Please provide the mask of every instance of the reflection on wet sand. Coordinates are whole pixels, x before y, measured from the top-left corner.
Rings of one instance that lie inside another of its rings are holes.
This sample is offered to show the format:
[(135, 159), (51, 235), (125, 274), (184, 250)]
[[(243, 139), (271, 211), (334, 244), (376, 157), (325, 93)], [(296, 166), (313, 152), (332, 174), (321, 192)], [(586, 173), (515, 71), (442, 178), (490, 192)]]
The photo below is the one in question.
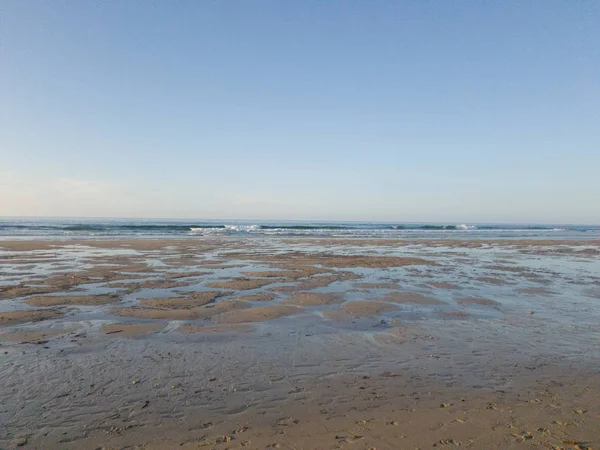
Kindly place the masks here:
[(1, 448), (205, 448), (401, 448), (459, 446), (472, 448), (513, 447), (522, 444), (542, 448), (591, 448), (600, 441), (596, 418), (600, 412), (598, 284), (600, 241), (429, 241), (259, 238), (255, 239), (206, 238), (85, 241), (0, 241), (0, 337), (3, 349), (0, 376)]

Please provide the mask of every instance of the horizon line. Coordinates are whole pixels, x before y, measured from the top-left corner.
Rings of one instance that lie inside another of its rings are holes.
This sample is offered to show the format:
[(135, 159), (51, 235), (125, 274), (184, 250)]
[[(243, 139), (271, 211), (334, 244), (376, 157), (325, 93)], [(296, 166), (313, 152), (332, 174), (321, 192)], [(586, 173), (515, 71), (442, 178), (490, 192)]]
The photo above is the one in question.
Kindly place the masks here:
[(123, 220), (164, 221), (201, 221), (214, 222), (219, 221), (258, 222), (262, 221), (279, 222), (300, 222), (323, 223), (377, 223), (381, 224), (392, 223), (419, 224), (470, 224), (474, 225), (483, 224), (529, 225), (563, 225), (565, 226), (572, 225), (600, 226), (600, 223), (570, 222), (549, 222), (545, 221), (539, 222), (510, 222), (494, 221), (490, 222), (482, 221), (441, 221), (437, 220), (433, 221), (408, 221), (389, 219), (391, 220), (348, 220), (326, 219), (277, 219), (263, 218), (259, 219), (237, 218), (214, 218), (210, 219), (204, 218), (150, 217), (128, 217), (106, 216), (47, 216), (19, 215), (17, 216), (0, 216), (0, 220), (25, 218), (30, 219), (67, 219), (72, 220), (76, 219), (93, 220)]

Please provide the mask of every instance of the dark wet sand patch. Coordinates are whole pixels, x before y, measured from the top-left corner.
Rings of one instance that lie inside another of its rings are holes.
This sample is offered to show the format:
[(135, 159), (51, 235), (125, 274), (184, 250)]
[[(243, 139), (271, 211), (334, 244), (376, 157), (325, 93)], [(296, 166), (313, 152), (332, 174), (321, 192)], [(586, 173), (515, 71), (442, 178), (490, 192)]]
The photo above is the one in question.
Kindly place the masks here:
[[(317, 276), (300, 282), (293, 285), (281, 286), (275, 286), (269, 289), (274, 291), (281, 292), (294, 292), (310, 290), (322, 287), (326, 287), (335, 282), (340, 281), (340, 277), (332, 275), (326, 275), (324, 276)], [(284, 282), (289, 282), (293, 280), (285, 280)]]
[(336, 293), (297, 293), (282, 302), (281, 304), (301, 306), (318, 306), (342, 303), (343, 301), (343, 295)]
[(454, 299), (456, 303), (462, 305), (471, 305), (492, 306), (500, 306), (500, 303), (489, 299), (478, 297), (467, 297), (463, 298)]
[(31, 297), (25, 300), (26, 303), (32, 306), (47, 306), (70, 305), (80, 305), (87, 306), (108, 304), (117, 302), (120, 298), (116, 295), (50, 295), (46, 296), (37, 296)]
[(250, 272), (252, 271), (242, 272), (242, 275), (250, 277), (269, 278), (282, 278), (294, 280), (298, 278), (302, 278), (307, 276), (305, 273), (300, 271), (284, 270), (276, 271), (272, 270), (270, 271), (258, 271)]
[(415, 335), (414, 331), (408, 328), (401, 327), (397, 325), (396, 326), (374, 335), (373, 338), (376, 341), (385, 344), (390, 344), (395, 345), (404, 343), (410, 341), (414, 339)]
[(222, 270), (227, 269), (240, 268), (247, 267), (247, 265), (245, 264), (198, 264), (194, 266), (201, 269), (214, 270)]
[(264, 262), (281, 262), (287, 265), (309, 266), (320, 265), (324, 267), (337, 268), (352, 268), (356, 267), (373, 268), (378, 268), (401, 267), (409, 265), (435, 265), (435, 262), (421, 258), (409, 257), (381, 256), (338, 255), (326, 254), (309, 254), (298, 252), (288, 252), (288, 253), (273, 255), (265, 255), (241, 253), (232, 255), (235, 259), (250, 260)]
[(57, 260), (46, 257), (42, 258), (33, 258), (17, 259), (13, 259), (8, 257), (0, 258), (0, 264), (9, 264), (13, 266), (22, 266), (18, 268), (22, 270), (25, 269), (30, 269), (35, 268), (38, 264), (49, 263), (53, 263)]
[(256, 330), (252, 326), (239, 323), (222, 323), (224, 324), (208, 325), (201, 326), (190, 324), (184, 324), (180, 326), (175, 330), (179, 332), (192, 334), (198, 333), (217, 333), (240, 332), (250, 332)]
[(212, 305), (205, 306), (186, 309), (162, 309), (146, 307), (132, 307), (115, 309), (111, 313), (118, 316), (129, 317), (134, 317), (148, 319), (179, 320), (188, 320), (207, 319), (227, 311), (250, 308), (251, 304), (242, 301), (232, 300), (224, 300)]
[[(295, 284), (286, 286), (275, 286), (268, 289), (279, 292), (292, 292), (305, 291), (319, 288), (326, 287), (335, 282), (352, 280), (361, 277), (351, 272), (343, 272), (343, 273), (328, 275), (321, 275), (312, 277)], [(284, 280), (280, 282), (292, 282), (296, 280)]]
[(145, 263), (132, 263), (126, 265), (115, 268), (113, 270), (120, 273), (154, 273), (156, 269), (152, 267)]
[(396, 282), (364, 282), (366, 283), (362, 283), (358, 284), (358, 287), (364, 289), (385, 289), (398, 290), (402, 287)]
[(465, 320), (470, 319), (471, 315), (463, 311), (442, 311), (438, 314), (442, 317), (448, 319), (454, 319)]
[(10, 251), (25, 251), (48, 250), (52, 250), (62, 246), (56, 242), (48, 241), (12, 240), (6, 240), (4, 241), (0, 241), (0, 249)]
[[(338, 281), (350, 281), (359, 279), (363, 277), (361, 274), (358, 274), (351, 271), (337, 271), (331, 276), (337, 277)], [(321, 278), (323, 277), (316, 277), (312, 279), (316, 279)]]
[(131, 291), (133, 291), (141, 289), (140, 287), (140, 283), (138, 282), (126, 282), (120, 281), (118, 282), (112, 282), (106, 285), (106, 287), (118, 289), (125, 289)]
[(275, 265), (281, 269), (292, 271), (298, 271), (304, 274), (305, 277), (309, 277), (317, 275), (326, 274), (332, 273), (333, 270), (316, 267), (312, 265), (292, 263), (285, 263), (281, 264), (277, 264)]
[(530, 247), (549, 247), (558, 245), (565, 246), (563, 248), (584, 246), (589, 247), (600, 247), (600, 240), (596, 239), (584, 240), (563, 240), (541, 239), (537, 240), (529, 239), (487, 239), (475, 240), (431, 239), (425, 239), (417, 241), (410, 239), (373, 239), (337, 238), (314, 238), (292, 239), (282, 239), (283, 243), (294, 245), (342, 246), (377, 246), (397, 248), (399, 247), (419, 245), (437, 248), (441, 247), (474, 249), (492, 246), (502, 248), (518, 249)]
[(380, 299), (385, 302), (398, 303), (412, 303), (426, 305), (441, 305), (445, 303), (437, 299), (419, 293), (409, 292), (393, 292), (388, 294), (384, 297)]
[[(196, 254), (202, 252), (214, 250), (218, 247), (217, 241), (209, 240), (197, 241), (192, 244), (188, 241), (175, 238), (168, 238), (166, 239), (121, 239), (99, 240), (69, 240), (66, 244), (54, 242), (45, 246), (43, 241), (37, 241), (37, 245), (43, 245), (42, 249), (54, 249), (68, 245), (76, 245), (93, 248), (105, 249), (120, 248), (129, 250), (144, 251), (155, 251), (159, 250), (180, 252), (184, 249), (192, 251)], [(10, 249), (16, 251), (25, 249), (34, 250), (39, 249), (33, 245), (28, 246), (21, 242), (13, 241), (0, 242), (0, 246), (9, 245)]]
[(488, 284), (497, 285), (505, 285), (509, 282), (505, 280), (500, 278), (492, 277), (481, 276), (476, 278), (477, 281), (480, 281)]
[(20, 323), (33, 322), (59, 318), (63, 315), (63, 312), (52, 309), (36, 309), (32, 310), (22, 310), (16, 311), (0, 312), (0, 325), (11, 325)]
[(189, 286), (191, 284), (188, 282), (177, 281), (167, 280), (145, 280), (147, 281), (142, 281), (138, 283), (139, 288), (146, 289), (169, 289), (173, 288)]
[(55, 289), (50, 287), (44, 286), (27, 286), (20, 284), (21, 285), (16, 285), (0, 287), (0, 299), (9, 299), (24, 296), (38, 294), (48, 294), (56, 291)]
[(585, 293), (586, 296), (591, 298), (600, 299), (600, 289), (587, 289)]
[(510, 266), (498, 264), (494, 264), (490, 265), (486, 265), (482, 267), (490, 270), (504, 271), (513, 273), (517, 273), (530, 272), (531, 270), (530, 268), (519, 266)]
[(546, 288), (540, 287), (524, 287), (526, 288), (522, 288), (518, 289), (518, 292), (522, 294), (533, 295), (553, 295), (557, 293), (553, 291)]
[[(82, 284), (93, 282), (97, 282), (100, 280), (95, 280), (86, 275), (77, 273), (67, 273), (65, 274), (57, 274), (50, 277), (44, 280), (43, 284), (51, 287), (57, 290), (67, 290)], [(103, 278), (100, 274), (104, 271), (99, 271), (98, 279)]]
[(173, 310), (138, 307), (131, 307), (127, 308), (122, 308), (111, 311), (113, 315), (127, 317), (133, 317), (147, 319), (178, 320), (194, 320), (200, 318), (201, 314), (196, 308), (192, 309), (181, 309)]
[(303, 311), (303, 309), (295, 306), (283, 305), (273, 305), (271, 306), (265, 306), (226, 312), (214, 318), (215, 321), (226, 323), (237, 323), (258, 322), (262, 322), (276, 319), (281, 317), (293, 315), (297, 314)]
[(176, 279), (192, 277), (197, 277), (206, 275), (206, 272), (199, 272), (195, 271), (197, 272), (173, 272), (164, 274), (164, 278), (171, 280)]
[[(300, 284), (297, 283), (292, 285), (276, 286), (275, 286), (267, 288), (271, 291), (285, 293), (303, 291), (307, 290), (306, 288), (302, 289), (300, 285)], [(307, 288), (310, 289), (312, 288)]]
[(451, 283), (447, 282), (429, 282), (425, 285), (432, 287), (443, 289), (457, 290), (462, 289), (462, 287), (456, 284)]
[(136, 324), (128, 323), (117, 323), (105, 324), (101, 327), (100, 331), (105, 334), (119, 336), (117, 337), (131, 338), (155, 332), (163, 329), (168, 324), (165, 322), (155, 322), (153, 323)]
[(32, 331), (24, 330), (17, 330), (0, 334), (0, 341), (3, 340), (25, 344), (25, 343), (36, 344), (42, 344), (53, 338), (67, 334), (77, 329), (79, 327), (71, 327), (73, 328), (53, 329), (48, 329)]
[(44, 281), (44, 284), (52, 287), (56, 289), (67, 290), (82, 284), (93, 283), (118, 281), (121, 280), (129, 280), (142, 277), (140, 275), (128, 274), (124, 274), (113, 270), (100, 267), (96, 267), (85, 271), (54, 275)]
[(177, 309), (181, 308), (185, 309), (202, 306), (210, 303), (219, 297), (230, 294), (225, 292), (198, 292), (191, 295), (192, 296), (183, 297), (151, 298), (139, 299), (139, 304), (146, 306), (156, 308)]
[(270, 279), (266, 280), (262, 279), (236, 279), (234, 280), (226, 281), (209, 283), (207, 286), (211, 288), (231, 289), (236, 290), (247, 290), (256, 289), (279, 281), (276, 279)]

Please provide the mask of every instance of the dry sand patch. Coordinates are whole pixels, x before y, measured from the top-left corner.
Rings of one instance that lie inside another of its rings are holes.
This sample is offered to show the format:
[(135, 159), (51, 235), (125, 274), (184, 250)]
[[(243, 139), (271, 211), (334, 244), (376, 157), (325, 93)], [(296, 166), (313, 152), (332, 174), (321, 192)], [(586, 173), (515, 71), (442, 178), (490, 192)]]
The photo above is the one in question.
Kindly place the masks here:
[(258, 307), (235, 311), (228, 311), (214, 318), (217, 322), (228, 323), (262, 322), (276, 319), (282, 317), (297, 314), (303, 311), (302, 308), (286, 305), (273, 305), (271, 306), (266, 306)]
[(8, 286), (0, 287), (0, 299), (9, 299), (24, 296), (35, 294), (46, 294), (51, 293), (55, 291), (53, 288), (45, 286), (26, 286), (22, 284), (17, 285), (12, 285)]
[[(323, 287), (326, 287), (335, 282), (357, 279), (359, 276), (350, 272), (344, 272), (339, 274), (315, 276), (290, 286), (276, 286), (268, 289), (279, 292), (292, 292), (305, 291)], [(285, 280), (281, 282), (288, 282), (294, 280)]]
[(179, 320), (188, 320), (207, 319), (227, 311), (250, 308), (251, 304), (242, 301), (230, 300), (225, 300), (215, 304), (201, 307), (197, 307), (186, 309), (159, 309), (147, 307), (137, 307), (119, 308), (112, 311), (112, 314), (119, 316), (143, 318), (148, 319)]
[(188, 297), (151, 298), (139, 299), (139, 303), (145, 306), (156, 308), (176, 309), (181, 308), (189, 308), (202, 306), (212, 302), (217, 298), (228, 294), (230, 293), (216, 292), (197, 292)]
[(28, 298), (24, 302), (32, 306), (47, 306), (70, 305), (82, 305), (87, 306), (108, 304), (116, 302), (120, 299), (117, 295), (112, 294), (108, 295), (59, 295), (35, 296)]
[(290, 305), (303, 306), (318, 306), (341, 303), (343, 302), (343, 297), (341, 294), (333, 293), (297, 293), (282, 302), (282, 304)]
[(22, 310), (16, 311), (0, 312), (0, 325), (11, 325), (20, 323), (33, 322), (59, 318), (63, 315), (63, 312), (53, 309), (36, 309), (32, 310)]
[(329, 269), (315, 267), (311, 265), (292, 263), (285, 263), (283, 264), (278, 264), (276, 266), (286, 270), (293, 271), (298, 271), (304, 274), (305, 277), (310, 277), (315, 275), (328, 274), (333, 272)]
[(345, 313), (357, 317), (363, 317), (375, 315), (385, 312), (390, 312), (396, 310), (396, 306), (388, 303), (372, 301), (351, 301), (343, 304), (340, 309)]
[(255, 294), (240, 296), (237, 297), (236, 300), (241, 301), (255, 302), (258, 301), (269, 301), (273, 300), (277, 298), (277, 297), (276, 293), (264, 291), (259, 293)]

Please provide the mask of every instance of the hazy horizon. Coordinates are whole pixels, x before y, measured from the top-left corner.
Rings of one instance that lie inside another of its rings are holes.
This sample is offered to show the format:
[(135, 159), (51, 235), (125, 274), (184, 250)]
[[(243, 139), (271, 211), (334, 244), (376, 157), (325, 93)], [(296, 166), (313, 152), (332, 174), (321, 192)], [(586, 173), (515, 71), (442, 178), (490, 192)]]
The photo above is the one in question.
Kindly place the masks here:
[(578, 2), (483, 3), (479, 4), (359, 2), (213, 2), (175, 3), (94, 2), (38, 3), (7, 0), (2, 5), (0, 64), (0, 216), (32, 217), (147, 218), (249, 220), (277, 220), (470, 223), (600, 224), (598, 169), (600, 165), (600, 40), (598, 36), (599, 4)]
[(460, 224), (478, 225), (491, 224), (500, 225), (504, 224), (509, 225), (567, 225), (600, 226), (600, 223), (552, 222), (508, 222), (504, 221), (496, 222), (466, 221), (446, 221), (442, 220), (434, 221), (408, 221), (400, 219), (364, 220), (310, 219), (289, 219), (267, 218), (256, 219), (248, 218), (226, 217), (209, 218), (195, 217), (121, 217), (99, 216), (95, 217), (91, 216), (0, 216), (0, 220), (46, 220), (51, 221), (70, 220), (77, 220), (90, 221), (94, 220), (103, 221), (140, 221), (171, 222), (169, 221), (188, 223), (192, 225), (196, 222), (200, 223), (204, 222), (209, 223), (228, 222), (226, 221), (255, 223), (262, 222), (267, 223), (271, 222), (275, 223), (279, 222), (300, 223), (347, 223), (366, 224), (370, 223), (377, 224)]

